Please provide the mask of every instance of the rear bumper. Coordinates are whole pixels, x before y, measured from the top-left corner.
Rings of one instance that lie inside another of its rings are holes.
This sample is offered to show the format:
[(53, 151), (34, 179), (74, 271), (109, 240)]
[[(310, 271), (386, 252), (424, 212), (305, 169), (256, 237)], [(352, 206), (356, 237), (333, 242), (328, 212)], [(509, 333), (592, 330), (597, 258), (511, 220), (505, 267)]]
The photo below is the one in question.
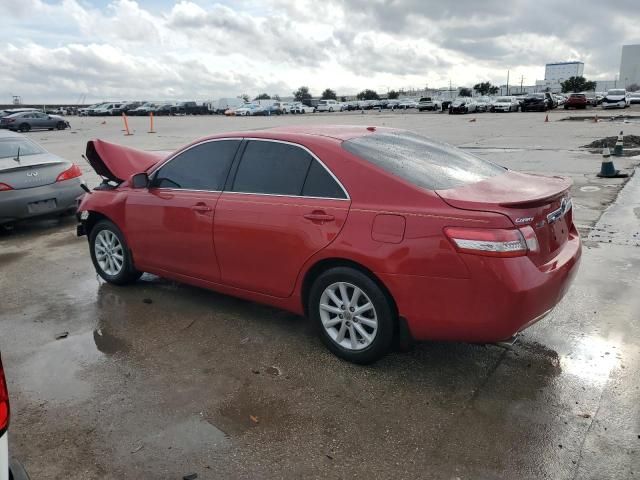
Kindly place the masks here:
[(490, 343), (504, 340), (525, 329), (545, 316), (565, 295), (577, 271), (581, 255), (581, 241), (576, 231), (552, 261), (538, 268), (528, 257), (519, 257), (502, 259), (465, 254), (461, 255), (469, 270), (469, 277), (461, 279), (379, 274), (381, 279), (389, 289), (397, 304), (400, 316), (405, 318), (412, 336), (415, 340), (431, 340), (464, 341), (478, 343)]
[[(81, 177), (72, 179), (44, 186), (38, 187), (1, 192), (0, 199), (0, 224), (7, 223), (19, 220), (24, 219), (57, 214), (76, 209), (78, 197), (82, 196), (84, 192), (81, 187)], [(28, 205), (35, 202), (40, 202), (55, 199), (55, 206), (46, 210), (36, 210)]]

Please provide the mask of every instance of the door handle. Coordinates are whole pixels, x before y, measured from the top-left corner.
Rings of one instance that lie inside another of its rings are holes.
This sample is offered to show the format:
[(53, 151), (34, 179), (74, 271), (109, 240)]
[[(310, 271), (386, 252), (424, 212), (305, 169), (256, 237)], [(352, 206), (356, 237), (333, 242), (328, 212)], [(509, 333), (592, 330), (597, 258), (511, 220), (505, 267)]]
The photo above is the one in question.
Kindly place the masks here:
[(212, 211), (212, 208), (203, 203), (199, 203), (191, 207), (192, 210), (199, 213), (206, 213)]
[(335, 216), (324, 213), (326, 212), (320, 211), (314, 211), (314, 212), (307, 214), (304, 215), (304, 218), (313, 222), (327, 222), (335, 220)]

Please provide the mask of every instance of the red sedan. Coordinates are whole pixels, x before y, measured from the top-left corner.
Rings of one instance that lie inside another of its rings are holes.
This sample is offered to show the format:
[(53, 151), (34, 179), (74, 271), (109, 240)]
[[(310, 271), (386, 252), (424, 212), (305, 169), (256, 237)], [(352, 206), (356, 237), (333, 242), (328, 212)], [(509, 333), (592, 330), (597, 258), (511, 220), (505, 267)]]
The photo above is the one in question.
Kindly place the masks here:
[(133, 282), (146, 272), (307, 315), (317, 326), (322, 340), (336, 355), (359, 364), (375, 361), (388, 351), (394, 338), (420, 340), (448, 340), (486, 343), (507, 340), (548, 313), (562, 298), (575, 275), (581, 254), (580, 238), (573, 223), (569, 179), (513, 172), (458, 149), (406, 131), (372, 127), (293, 127), (223, 134), (201, 139), (171, 154), (145, 152), (97, 140), (87, 142), (87, 158), (105, 181), (80, 203), (78, 233), (89, 237), (91, 258), (100, 277), (117, 285)]

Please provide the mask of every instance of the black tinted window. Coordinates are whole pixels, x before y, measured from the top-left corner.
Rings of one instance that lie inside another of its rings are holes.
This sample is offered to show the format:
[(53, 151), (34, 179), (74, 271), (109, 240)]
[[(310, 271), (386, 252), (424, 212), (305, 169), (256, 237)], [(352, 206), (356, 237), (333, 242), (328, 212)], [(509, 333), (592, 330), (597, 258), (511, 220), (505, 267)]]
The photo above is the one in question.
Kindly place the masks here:
[(452, 146), (429, 139), (412, 133), (399, 131), (379, 133), (356, 138), (343, 142), (343, 148), (352, 153), (417, 186), (431, 190), (451, 188), (480, 181), (503, 173), (505, 169)]
[(160, 169), (155, 177), (154, 186), (164, 188), (218, 191), (222, 190), (226, 179), (229, 168), (241, 140), (223, 140), (204, 143), (193, 147), (180, 154)]
[(336, 181), (326, 169), (317, 161), (313, 160), (306, 179), (302, 193), (305, 196), (328, 198), (346, 198), (345, 193)]
[(235, 179), (232, 190), (238, 192), (289, 195), (301, 195), (306, 176), (312, 159), (311, 155), (301, 148), (296, 146), (282, 143), (266, 141), (249, 141), (242, 158)]

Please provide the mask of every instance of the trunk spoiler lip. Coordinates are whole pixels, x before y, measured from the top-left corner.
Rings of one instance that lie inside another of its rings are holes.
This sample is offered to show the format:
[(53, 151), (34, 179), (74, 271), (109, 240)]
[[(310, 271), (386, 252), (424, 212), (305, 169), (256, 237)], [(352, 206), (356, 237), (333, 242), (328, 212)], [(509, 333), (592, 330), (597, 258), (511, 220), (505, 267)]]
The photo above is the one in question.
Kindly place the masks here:
[(170, 152), (160, 151), (145, 151), (113, 143), (98, 139), (87, 141), (86, 152), (86, 157), (88, 162), (98, 175), (109, 180), (119, 183), (126, 181), (132, 174), (145, 172), (165, 159), (170, 155)]
[(445, 190), (436, 190), (437, 195), (449, 204), (455, 203), (466, 205), (470, 207), (491, 204), (508, 208), (526, 208), (539, 206), (543, 203), (547, 203), (566, 196), (573, 182), (569, 177), (522, 173), (509, 170), (502, 175), (459, 187)]

